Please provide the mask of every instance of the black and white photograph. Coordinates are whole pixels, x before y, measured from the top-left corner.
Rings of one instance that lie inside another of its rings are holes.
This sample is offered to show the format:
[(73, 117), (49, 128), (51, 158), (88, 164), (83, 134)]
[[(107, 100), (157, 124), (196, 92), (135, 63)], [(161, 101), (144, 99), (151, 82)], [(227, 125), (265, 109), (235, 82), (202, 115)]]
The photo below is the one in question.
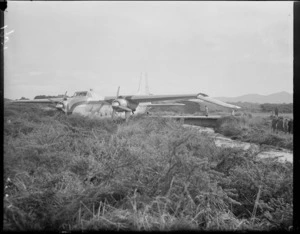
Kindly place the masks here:
[(3, 11), (4, 23), (1, 27), (1, 49), (3, 53), (4, 86), (3, 169), (3, 231), (57, 231), (61, 232), (106, 230), (113, 231), (293, 231), (293, 98), (294, 2), (288, 1), (21, 1), (7, 1), (7, 8)]

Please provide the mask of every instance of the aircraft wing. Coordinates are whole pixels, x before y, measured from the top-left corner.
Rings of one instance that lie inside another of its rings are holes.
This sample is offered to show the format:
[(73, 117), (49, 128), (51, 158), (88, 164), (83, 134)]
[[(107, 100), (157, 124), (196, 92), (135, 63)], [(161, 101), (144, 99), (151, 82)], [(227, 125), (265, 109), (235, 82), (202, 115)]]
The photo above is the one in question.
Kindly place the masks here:
[[(169, 100), (178, 101), (180, 100), (183, 101), (199, 102), (203, 101), (225, 107), (233, 109), (241, 109), (239, 108), (241, 107), (230, 104), (221, 101), (210, 97), (208, 95), (201, 93), (197, 93), (199, 94), (193, 94), (173, 95), (141, 95), (121, 96), (117, 98), (120, 98), (125, 99), (132, 102), (139, 103), (147, 102), (162, 101), (171, 101)], [(106, 97), (103, 99), (109, 103), (110, 103), (116, 98), (114, 97)]]
[(173, 101), (177, 102), (190, 103), (188, 102), (196, 103), (201, 103), (206, 102), (221, 106), (232, 109), (240, 109), (240, 107), (227, 103), (221, 101), (207, 96), (207, 95), (200, 94), (196, 97), (198, 98), (184, 99), (178, 99)]
[(183, 106), (186, 104), (180, 103), (159, 103), (155, 104), (147, 104), (147, 107), (161, 107), (176, 106)]
[(197, 99), (190, 99), (186, 101), (190, 102), (203, 103), (203, 100)]
[[(197, 95), (199, 94), (185, 94), (181, 95), (135, 95), (121, 96), (117, 98), (120, 98), (125, 99), (132, 102), (137, 103), (149, 102), (160, 101), (176, 100), (181, 99), (186, 99), (197, 98)], [(108, 102), (112, 102), (115, 98), (116, 97), (105, 97), (104, 100)]]
[(229, 104), (213, 98), (206, 96), (204, 96), (200, 94), (196, 97), (199, 99), (207, 102), (210, 103), (225, 107), (233, 109), (240, 109), (241, 107), (235, 105)]

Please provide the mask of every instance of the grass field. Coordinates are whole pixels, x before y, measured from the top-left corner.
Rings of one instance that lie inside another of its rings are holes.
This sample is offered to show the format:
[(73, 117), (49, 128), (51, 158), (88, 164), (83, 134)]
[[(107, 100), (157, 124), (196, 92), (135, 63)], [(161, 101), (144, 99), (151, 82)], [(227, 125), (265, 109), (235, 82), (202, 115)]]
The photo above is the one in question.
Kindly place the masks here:
[(24, 106), (18, 105), (6, 105), (4, 109), (4, 178), (5, 190), (3, 218), (3, 229), (7, 231), (50, 230), (62, 231), (115, 230), (206, 230), (291, 230), (293, 226), (293, 165), (289, 162), (281, 163), (271, 159), (257, 159), (252, 153), (234, 149), (219, 149), (205, 133), (182, 127), (179, 123), (171, 120), (156, 118), (147, 119), (143, 116), (132, 118), (128, 122), (85, 118), (80, 116), (66, 116), (51, 110), (42, 110), (33, 105)]

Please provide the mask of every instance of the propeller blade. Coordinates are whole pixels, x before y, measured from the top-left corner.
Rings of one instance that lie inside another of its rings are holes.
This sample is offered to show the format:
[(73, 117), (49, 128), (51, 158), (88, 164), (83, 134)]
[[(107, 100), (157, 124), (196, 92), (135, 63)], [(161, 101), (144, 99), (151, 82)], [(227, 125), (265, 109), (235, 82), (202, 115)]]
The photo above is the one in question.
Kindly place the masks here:
[(116, 99), (119, 97), (119, 93), (120, 87), (119, 85), (117, 92)]
[(66, 91), (63, 98), (65, 100), (67, 100), (67, 91)]

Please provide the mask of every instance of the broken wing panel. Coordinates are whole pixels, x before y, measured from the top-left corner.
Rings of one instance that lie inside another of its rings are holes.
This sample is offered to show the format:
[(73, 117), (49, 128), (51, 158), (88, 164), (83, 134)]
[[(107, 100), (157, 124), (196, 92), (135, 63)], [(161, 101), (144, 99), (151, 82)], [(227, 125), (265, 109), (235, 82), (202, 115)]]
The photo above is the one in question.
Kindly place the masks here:
[(212, 98), (207, 96), (202, 96), (201, 94), (197, 96), (197, 98), (207, 102), (210, 103), (211, 103), (221, 106), (233, 109), (240, 109), (241, 107), (234, 105), (223, 102), (219, 100), (215, 99)]

